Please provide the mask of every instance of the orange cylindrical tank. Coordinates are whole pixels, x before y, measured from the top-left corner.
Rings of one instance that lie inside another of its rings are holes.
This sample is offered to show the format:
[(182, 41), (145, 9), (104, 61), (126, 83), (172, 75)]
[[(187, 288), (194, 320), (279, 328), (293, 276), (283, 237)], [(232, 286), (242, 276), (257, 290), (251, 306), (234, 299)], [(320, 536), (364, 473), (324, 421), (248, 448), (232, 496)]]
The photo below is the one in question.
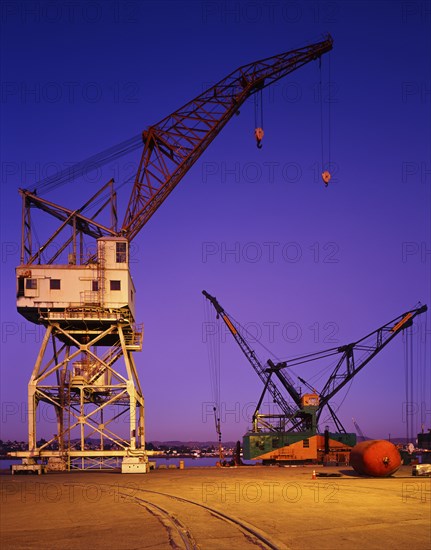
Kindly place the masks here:
[(352, 448), (350, 456), (350, 464), (356, 472), (362, 475), (366, 475), (376, 477), (383, 477), (390, 476), (398, 470), (401, 464), (401, 457), (396, 447), (391, 442), (384, 440), (367, 440), (359, 443)]

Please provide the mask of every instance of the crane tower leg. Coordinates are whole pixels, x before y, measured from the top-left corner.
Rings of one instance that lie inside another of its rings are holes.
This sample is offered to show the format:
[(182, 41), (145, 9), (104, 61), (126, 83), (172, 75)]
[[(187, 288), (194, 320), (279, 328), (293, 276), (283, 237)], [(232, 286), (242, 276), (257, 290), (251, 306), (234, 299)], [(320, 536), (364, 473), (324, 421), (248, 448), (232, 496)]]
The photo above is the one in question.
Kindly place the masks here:
[[(145, 449), (144, 401), (133, 356), (134, 351), (140, 351), (142, 346), (142, 330), (129, 324), (121, 317), (98, 324), (91, 329), (90, 313), (80, 313), (87, 316), (86, 331), (82, 331), (83, 320), (78, 324), (70, 318), (66, 320), (67, 312), (61, 312), (62, 320), (46, 321), (47, 328), (28, 385), (28, 450), (15, 453), (28, 465), (39, 459), (47, 464), (47, 468), (60, 470), (114, 467), (125, 458), (134, 464), (134, 471), (148, 471), (148, 461)], [(46, 440), (46, 434), (51, 428), (50, 424), (55, 419), (58, 432)], [(52, 343), (53, 352), (48, 351)]]

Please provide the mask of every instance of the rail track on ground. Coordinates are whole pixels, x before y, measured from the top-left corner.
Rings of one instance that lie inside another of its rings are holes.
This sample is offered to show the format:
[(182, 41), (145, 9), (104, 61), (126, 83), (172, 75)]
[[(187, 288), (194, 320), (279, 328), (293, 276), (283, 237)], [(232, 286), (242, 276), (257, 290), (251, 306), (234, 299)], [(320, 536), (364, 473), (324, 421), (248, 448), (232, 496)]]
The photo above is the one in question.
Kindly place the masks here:
[[(158, 519), (167, 533), (170, 545), (173, 549), (196, 550), (218, 550), (222, 547), (239, 548), (246, 550), (248, 548), (259, 548), (263, 550), (280, 550), (280, 545), (273, 541), (271, 536), (244, 521), (213, 508), (205, 504), (167, 493), (141, 488), (124, 485), (117, 485), (103, 484), (103, 488), (108, 494), (114, 491), (117, 497), (141, 506)], [(72, 485), (85, 486), (81, 482)]]

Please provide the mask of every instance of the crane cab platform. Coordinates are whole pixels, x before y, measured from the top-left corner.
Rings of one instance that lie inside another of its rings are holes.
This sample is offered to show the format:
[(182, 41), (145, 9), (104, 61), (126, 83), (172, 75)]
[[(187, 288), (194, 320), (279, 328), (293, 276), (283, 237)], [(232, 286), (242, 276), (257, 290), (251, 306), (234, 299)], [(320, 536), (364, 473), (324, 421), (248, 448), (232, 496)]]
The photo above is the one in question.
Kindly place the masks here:
[(133, 324), (135, 317), (135, 287), (129, 271), (129, 243), (124, 237), (104, 237), (97, 240), (97, 255), (89, 263), (77, 265), (75, 255), (69, 254), (69, 264), (41, 264), (21, 265), (16, 269), (17, 287), (17, 311), (32, 323), (45, 324), (55, 322), (73, 329), (85, 323), (91, 328), (99, 328), (122, 319)]

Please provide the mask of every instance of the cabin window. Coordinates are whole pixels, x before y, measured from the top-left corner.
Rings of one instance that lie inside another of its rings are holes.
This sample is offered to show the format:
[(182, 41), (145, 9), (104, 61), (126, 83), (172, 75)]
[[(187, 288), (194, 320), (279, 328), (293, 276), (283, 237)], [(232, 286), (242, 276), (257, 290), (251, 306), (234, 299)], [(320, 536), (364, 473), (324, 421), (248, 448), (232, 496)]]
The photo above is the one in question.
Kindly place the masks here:
[(309, 448), (310, 444), (309, 439), (304, 439), (303, 442), (303, 448)]
[(26, 279), (26, 289), (33, 290), (37, 289), (37, 279)]
[(60, 290), (61, 286), (61, 280), (59, 279), (50, 279), (50, 289), (53, 290)]
[(116, 245), (116, 262), (119, 263), (126, 263), (127, 261), (127, 243), (125, 242), (117, 242)]
[(121, 281), (119, 280), (111, 280), (110, 283), (110, 290), (113, 291), (120, 291), (121, 289)]
[(92, 283), (92, 290), (93, 292), (97, 292), (99, 289), (98, 280), (93, 280)]

